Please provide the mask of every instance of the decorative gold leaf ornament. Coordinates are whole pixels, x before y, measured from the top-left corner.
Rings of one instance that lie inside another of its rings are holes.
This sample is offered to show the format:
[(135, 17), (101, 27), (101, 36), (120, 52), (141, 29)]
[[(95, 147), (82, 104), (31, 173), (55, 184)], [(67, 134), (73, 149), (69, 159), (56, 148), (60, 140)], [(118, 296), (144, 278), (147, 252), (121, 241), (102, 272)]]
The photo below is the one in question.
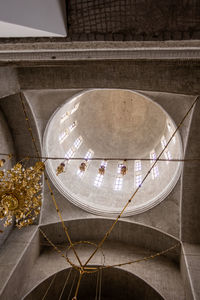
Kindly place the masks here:
[(4, 163), (5, 163), (5, 159), (1, 159), (0, 162), (0, 168), (3, 167)]
[(62, 163), (57, 167), (56, 174), (57, 176), (62, 173), (64, 172), (65, 165), (66, 164)]
[(105, 173), (105, 166), (103, 165), (101, 165), (98, 171), (100, 175), (104, 175)]
[(87, 163), (86, 162), (82, 162), (79, 167), (79, 168), (81, 172), (85, 172), (87, 167)]
[(128, 168), (127, 167), (127, 163), (125, 159), (124, 161), (120, 168), (120, 174), (124, 176), (125, 175), (126, 175)]
[(36, 217), (40, 213), (41, 203), (41, 193), (42, 185), (40, 181), (45, 168), (44, 162), (39, 161), (34, 164), (36, 165), (26, 168), (25, 169), (21, 163), (17, 163), (12, 169), (0, 171), (0, 219), (5, 219), (4, 226), (6, 227), (12, 224), (14, 216), (16, 219), (16, 226), (19, 228), (26, 226), (33, 223)]

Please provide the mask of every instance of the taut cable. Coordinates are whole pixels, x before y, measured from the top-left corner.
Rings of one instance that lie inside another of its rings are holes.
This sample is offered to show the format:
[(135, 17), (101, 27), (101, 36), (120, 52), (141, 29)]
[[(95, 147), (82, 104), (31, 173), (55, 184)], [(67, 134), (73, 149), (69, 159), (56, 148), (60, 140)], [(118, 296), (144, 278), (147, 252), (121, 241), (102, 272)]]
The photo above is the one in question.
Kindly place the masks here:
[(61, 293), (59, 297), (59, 300), (61, 300), (66, 286), (70, 277), (72, 270), (72, 269), (71, 267), (68, 273), (63, 287), (61, 291)]
[[(145, 161), (151, 161), (154, 159), (150, 158), (139, 158), (141, 157), (133, 158), (114, 158), (96, 157), (90, 157), (92, 158), (87, 158), (87, 161), (103, 161), (101, 160), (108, 161), (134, 161), (138, 160)], [(67, 161), (85, 160), (85, 157), (70, 157), (72, 158), (59, 157), (43, 156), (25, 155), (27, 156), (23, 159), (38, 159), (43, 160), (41, 159), (48, 160), (62, 160)], [(200, 162), (200, 158), (196, 157), (197, 158), (190, 158), (180, 159), (172, 158), (168, 159), (164, 158), (161, 158), (157, 161), (164, 162)], [(16, 155), (15, 154), (5, 153), (0, 153), (1, 156), (8, 156), (12, 155), (12, 157), (16, 157)]]
[[(75, 256), (77, 259), (79, 263), (81, 268), (83, 267), (80, 259), (76, 251), (72, 242), (67, 228), (64, 223), (63, 219), (59, 210), (56, 200), (49, 182), (48, 178), (45, 175), (45, 180), (47, 184), (49, 190), (54, 204), (57, 212), (62, 224), (64, 230), (66, 234), (68, 240), (70, 244)], [(25, 104), (23, 100), (22, 94), (20, 91), (20, 97), (21, 103), (25, 118), (27, 126), (28, 126), (28, 130), (30, 134), (35, 150), (37, 156), (39, 157), (40, 155), (37, 147), (35, 138), (34, 137), (33, 132), (30, 121), (29, 120)]]
[(141, 183), (136, 189), (132, 196), (130, 198), (127, 202), (123, 208), (121, 212), (115, 220), (109, 229), (106, 233), (103, 238), (99, 243), (97, 247), (93, 253), (90, 256), (86, 262), (84, 266), (86, 266), (92, 258), (95, 255), (99, 248), (101, 248), (103, 244), (110, 234), (118, 221), (128, 206), (132, 201), (135, 196), (142, 186), (146, 179), (149, 175), (159, 159), (166, 149), (178, 130), (181, 126), (188, 115), (194, 106), (197, 102), (199, 98), (199, 96), (197, 96), (187, 112), (186, 113), (183, 118), (180, 122), (170, 138), (163, 149), (155, 160), (155, 161), (146, 174)]
[(54, 281), (56, 277), (56, 274), (55, 274), (52, 279), (49, 286), (48, 287), (42, 299), (43, 300), (45, 299)]

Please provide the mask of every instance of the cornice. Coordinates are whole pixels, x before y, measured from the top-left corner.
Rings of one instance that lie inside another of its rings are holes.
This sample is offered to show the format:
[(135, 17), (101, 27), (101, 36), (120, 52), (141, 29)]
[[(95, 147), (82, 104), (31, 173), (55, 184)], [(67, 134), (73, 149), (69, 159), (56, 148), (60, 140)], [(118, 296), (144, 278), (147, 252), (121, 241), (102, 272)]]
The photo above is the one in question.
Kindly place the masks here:
[(81, 42), (59, 43), (54, 42), (42, 43), (14, 43), (16, 44), (8, 43), (0, 43), (0, 62), (4, 63), (9, 62), (23, 62), (27, 61), (38, 62), (56, 62), (71, 61), (94, 60), (200, 60), (200, 41), (168, 42)]

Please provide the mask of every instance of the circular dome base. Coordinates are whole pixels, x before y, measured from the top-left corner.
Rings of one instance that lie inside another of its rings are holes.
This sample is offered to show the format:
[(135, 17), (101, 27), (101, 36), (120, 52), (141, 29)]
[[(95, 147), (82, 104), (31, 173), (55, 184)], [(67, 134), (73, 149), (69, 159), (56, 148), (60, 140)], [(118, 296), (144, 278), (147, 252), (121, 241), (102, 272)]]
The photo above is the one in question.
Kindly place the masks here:
[[(165, 146), (175, 130), (175, 125), (171, 118), (163, 108), (149, 98), (137, 92), (119, 89), (91, 89), (80, 93), (67, 100), (53, 115), (49, 121), (45, 131), (44, 140), (45, 155), (52, 157), (64, 157), (60, 160), (48, 160), (46, 168), (52, 181), (60, 192), (70, 201), (76, 205), (94, 214), (113, 216), (118, 215), (139, 185)], [(182, 159), (182, 144), (178, 131), (161, 156), (162, 161), (158, 161), (125, 211), (123, 216), (136, 214), (146, 211), (161, 202), (171, 191), (179, 178), (181, 170), (181, 163), (170, 159)], [(61, 163), (65, 163), (64, 172), (56, 175), (57, 168)]]

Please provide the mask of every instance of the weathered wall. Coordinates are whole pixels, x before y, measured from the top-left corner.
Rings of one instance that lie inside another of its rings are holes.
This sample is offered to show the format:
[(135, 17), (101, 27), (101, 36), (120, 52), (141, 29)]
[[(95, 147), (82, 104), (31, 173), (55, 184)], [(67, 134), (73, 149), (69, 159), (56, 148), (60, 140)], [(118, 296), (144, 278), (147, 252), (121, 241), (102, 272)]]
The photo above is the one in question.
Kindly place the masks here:
[[(163, 300), (164, 298), (156, 291), (144, 281), (132, 274), (128, 272), (124, 271), (120, 269), (113, 268), (108, 270), (104, 270), (102, 274), (102, 279), (100, 293), (102, 300), (106, 300), (143, 299), (147, 299), (148, 294), (148, 300)], [(76, 271), (72, 271), (71, 274), (69, 269), (57, 273), (53, 283), (46, 296), (46, 300), (55, 299), (59, 299), (62, 292), (62, 297), (67, 299), (71, 293), (71, 297), (73, 297), (75, 293), (76, 283), (77, 283), (78, 275)], [(99, 273), (95, 273), (83, 277), (79, 291), (78, 298), (82, 300), (95, 299), (95, 295), (99, 294), (99, 288), (96, 292), (97, 284), (97, 274)], [(42, 299), (42, 297), (46, 292), (51, 282), (55, 275), (53, 275), (38, 286), (26, 297), (23, 299), (28, 300)], [(65, 281), (67, 277), (68, 280), (64, 290), (62, 291)], [(72, 284), (75, 277), (75, 284)], [(71, 290), (71, 285), (73, 285), (73, 289)]]
[(174, 39), (178, 40), (183, 39), (200, 38), (199, 11), (200, 5), (198, 0), (192, 0), (186, 1), (182, 0), (176, 1), (169, 1), (162, 0), (158, 1), (150, 0), (144, 0), (140, 1), (134, 0), (97, 1), (81, 0), (70, 0), (68, 3), (68, 16), (69, 36), (73, 39), (93, 39), (136, 40), (163, 40)]
[[(200, 173), (199, 162), (194, 161), (190, 163), (185, 163), (184, 168), (183, 178), (182, 207), (182, 229), (182, 237), (182, 241), (190, 243), (200, 243), (200, 231), (199, 233), (200, 225), (200, 220), (199, 216), (200, 208), (200, 203), (199, 199), (200, 191)], [(200, 130), (199, 132), (200, 124), (200, 99), (199, 99), (194, 110), (188, 142), (186, 153), (186, 158), (200, 158)]]
[(11, 67), (0, 67), (0, 98), (13, 94), (19, 91), (19, 87), (17, 73), (15, 68)]
[[(1, 153), (5, 153), (14, 154), (14, 148), (12, 136), (5, 118), (1, 110), (0, 111), (0, 151)], [(0, 221), (0, 230), (3, 232), (0, 232), (0, 246), (2, 245), (12, 230), (13, 226), (10, 226), (6, 228), (3, 225), (4, 221)], [(6, 161), (4, 165), (0, 170), (2, 169), (6, 169), (6, 170), (11, 168), (14, 161), (15, 160), (9, 160), (7, 156), (1, 156), (0, 154), (0, 159), (5, 159)]]
[(123, 88), (139, 90), (155, 91), (170, 92), (184, 94), (190, 94), (194, 95), (200, 93), (199, 83), (200, 77), (200, 62), (196, 61), (142, 61), (132, 61), (124, 60), (122, 61), (97, 61), (63, 62), (62, 66), (42, 67), (31, 66), (27, 67), (19, 67), (18, 72), (20, 85), (22, 89), (44, 89), (87, 88)]

